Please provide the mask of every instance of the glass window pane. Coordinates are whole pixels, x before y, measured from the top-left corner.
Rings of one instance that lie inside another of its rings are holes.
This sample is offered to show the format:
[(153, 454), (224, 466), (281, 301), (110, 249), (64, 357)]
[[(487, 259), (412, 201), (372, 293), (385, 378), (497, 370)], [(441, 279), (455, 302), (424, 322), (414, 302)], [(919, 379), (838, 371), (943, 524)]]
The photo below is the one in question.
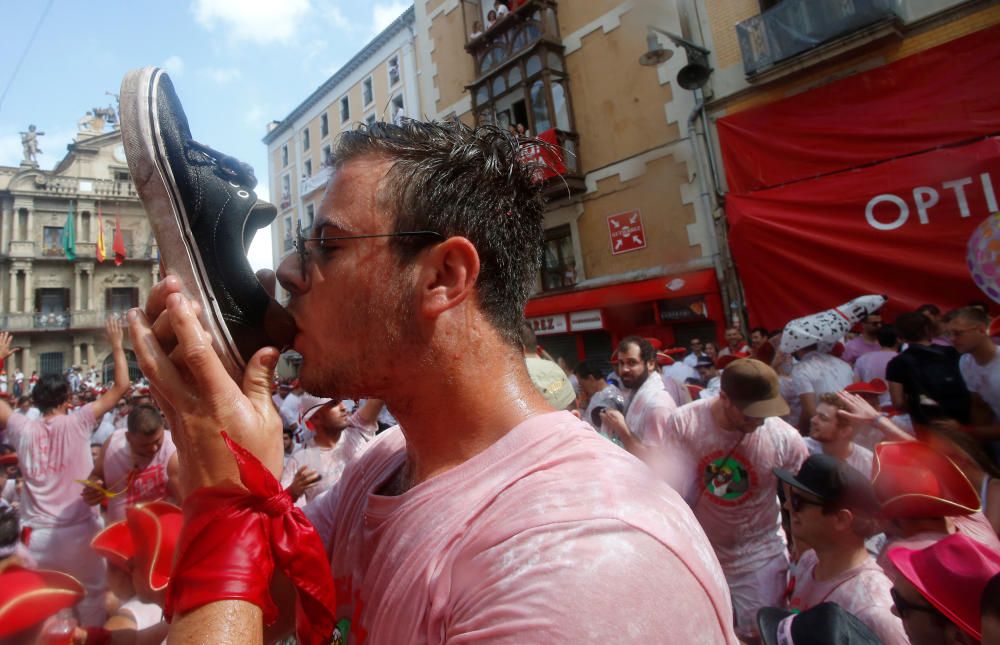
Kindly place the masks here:
[(559, 55), (554, 52), (549, 52), (547, 56), (547, 61), (549, 68), (556, 70), (563, 71), (562, 59)]
[(508, 77), (508, 85), (512, 87), (519, 83), (522, 79), (522, 75), (520, 67), (516, 66), (509, 71)]
[(529, 77), (541, 71), (542, 67), (541, 58), (537, 55), (532, 55), (527, 61), (526, 68), (526, 72)]
[(535, 137), (553, 127), (549, 117), (549, 110), (546, 89), (543, 81), (539, 80), (533, 83), (531, 87), (530, 98), (532, 113), (534, 119), (535, 131)]
[(489, 94), (487, 86), (483, 84), (477, 91), (476, 97), (476, 101), (477, 105), (482, 105), (489, 101)]
[(569, 118), (569, 112), (563, 83), (558, 81), (552, 81), (551, 85), (553, 108), (555, 114), (556, 128), (567, 131), (571, 130)]
[(502, 93), (506, 88), (504, 78), (502, 75), (498, 75), (493, 79), (492, 87), (493, 95), (497, 96)]

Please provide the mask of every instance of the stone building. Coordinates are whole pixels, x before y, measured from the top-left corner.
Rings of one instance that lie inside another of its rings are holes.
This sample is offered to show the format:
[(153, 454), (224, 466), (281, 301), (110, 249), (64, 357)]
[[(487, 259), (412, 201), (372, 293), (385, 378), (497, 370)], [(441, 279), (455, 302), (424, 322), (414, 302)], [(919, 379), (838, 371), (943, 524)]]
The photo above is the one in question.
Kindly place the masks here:
[[(158, 249), (129, 174), (113, 109), (97, 109), (79, 121), (79, 131), (64, 158), (51, 170), (42, 169), (27, 151), (20, 167), (0, 167), (0, 328), (13, 333), (13, 345), (22, 348), (7, 363), (8, 376), (18, 367), (28, 379), (32, 373), (60, 373), (72, 366), (110, 368), (110, 349), (102, 329), (107, 315), (122, 315), (128, 308), (141, 305), (158, 274)], [(70, 207), (75, 213), (75, 260), (68, 259), (62, 241)], [(119, 267), (114, 264), (113, 244), (116, 214), (119, 218), (127, 256)], [(97, 261), (98, 213), (102, 215), (107, 259), (102, 263)], [(139, 374), (131, 352), (133, 379)]]

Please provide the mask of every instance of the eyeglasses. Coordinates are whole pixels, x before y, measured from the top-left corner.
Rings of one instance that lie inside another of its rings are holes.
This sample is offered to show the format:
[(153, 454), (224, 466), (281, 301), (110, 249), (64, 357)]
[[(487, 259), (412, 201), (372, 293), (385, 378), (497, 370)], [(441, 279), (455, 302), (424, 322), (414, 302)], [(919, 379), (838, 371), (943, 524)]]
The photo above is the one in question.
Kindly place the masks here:
[(370, 234), (350, 236), (322, 236), (308, 237), (303, 234), (301, 223), (298, 227), (294, 245), (298, 253), (301, 274), (303, 281), (308, 273), (309, 260), (311, 251), (308, 247), (309, 243), (315, 243), (319, 245), (330, 242), (360, 239), (398, 237), (417, 237), (424, 236), (435, 237), (441, 240), (445, 239), (442, 234), (432, 231), (411, 231), (382, 234)]
[(792, 510), (797, 513), (802, 511), (805, 506), (809, 505), (822, 507), (825, 506), (825, 502), (817, 502), (804, 497), (792, 491), (789, 496), (789, 502)]
[(905, 619), (910, 611), (922, 612), (932, 614), (937, 614), (941, 613), (934, 606), (914, 604), (908, 601), (894, 587), (890, 589), (890, 594), (900, 618)]

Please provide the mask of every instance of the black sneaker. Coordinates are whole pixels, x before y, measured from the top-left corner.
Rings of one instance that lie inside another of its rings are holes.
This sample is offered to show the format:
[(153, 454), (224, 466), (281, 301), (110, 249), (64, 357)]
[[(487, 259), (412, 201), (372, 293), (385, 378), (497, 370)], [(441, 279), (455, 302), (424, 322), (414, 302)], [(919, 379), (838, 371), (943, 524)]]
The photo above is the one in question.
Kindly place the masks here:
[(185, 115), (168, 75), (161, 69), (149, 67), (127, 72), (120, 89), (121, 131), (129, 169), (157, 240), (164, 267), (181, 280), (186, 295), (202, 304), (204, 322), (228, 371), (237, 379), (251, 356), (263, 346), (287, 347), (294, 337), (295, 325), (289, 314), (260, 285), (245, 255), (256, 231), (268, 225), (277, 216), (274, 205), (258, 200), (253, 190), (257, 182), (250, 166), (192, 140)]

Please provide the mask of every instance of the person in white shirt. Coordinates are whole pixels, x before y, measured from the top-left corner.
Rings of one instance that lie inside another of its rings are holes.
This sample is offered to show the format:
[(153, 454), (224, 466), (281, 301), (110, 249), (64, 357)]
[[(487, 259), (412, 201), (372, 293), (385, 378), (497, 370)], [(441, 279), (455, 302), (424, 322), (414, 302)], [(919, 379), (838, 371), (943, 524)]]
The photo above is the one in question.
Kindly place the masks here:
[(494, 1), (494, 10), (496, 13), (497, 20), (502, 18), (509, 13), (509, 9), (506, 4), (505, 4), (499, 0)]
[(301, 399), (305, 392), (300, 383), (297, 378), (291, 385), (291, 390), (284, 399), (278, 411), (284, 426), (295, 425), (299, 424), (299, 416), (301, 412)]
[(988, 336), (989, 318), (982, 310), (974, 307), (965, 307), (947, 314), (945, 318), (945, 333), (952, 340), (954, 348), (962, 354), (959, 364), (962, 377), (973, 399), (973, 420), (975, 425), (984, 425), (1000, 421), (1000, 352)]
[(284, 381), (278, 384), (276, 392), (272, 396), (272, 400), (274, 403), (279, 412), (285, 399), (287, 397), (291, 390), (290, 384)]
[(855, 430), (846, 418), (838, 415), (838, 410), (847, 410), (847, 405), (835, 393), (827, 393), (821, 396), (810, 425), (810, 435), (804, 439), (810, 454), (826, 454), (846, 462), (867, 477), (871, 477), (873, 457), (872, 451), (854, 442)]
[(843, 390), (854, 381), (854, 374), (851, 366), (844, 361), (830, 354), (819, 351), (817, 344), (794, 351), (793, 355), (799, 362), (792, 367), (791, 375), (801, 407), (801, 411), (798, 426), (800, 431), (808, 432), (811, 419), (815, 414), (819, 397), (827, 393), (835, 393)]
[(689, 342), (690, 352), (682, 361), (691, 368), (695, 368), (700, 358), (705, 357), (704, 347), (701, 339), (696, 337), (691, 339)]

